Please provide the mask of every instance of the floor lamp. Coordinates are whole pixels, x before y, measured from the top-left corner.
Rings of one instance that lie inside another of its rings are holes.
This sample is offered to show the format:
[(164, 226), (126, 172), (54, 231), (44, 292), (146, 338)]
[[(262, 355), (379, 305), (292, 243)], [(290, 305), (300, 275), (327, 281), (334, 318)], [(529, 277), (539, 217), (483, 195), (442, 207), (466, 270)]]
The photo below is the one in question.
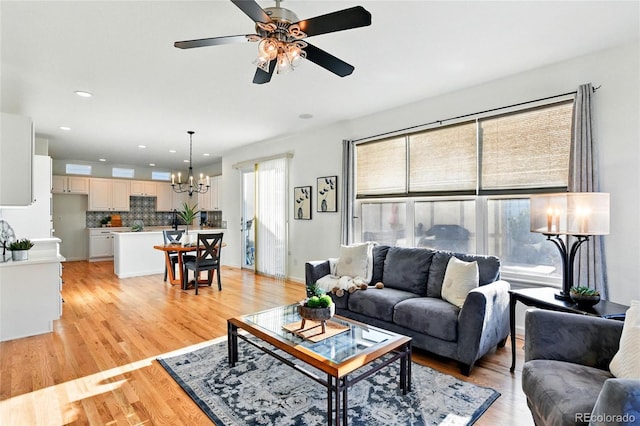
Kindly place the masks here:
[[(531, 232), (541, 233), (559, 249), (561, 255), (563, 271), (562, 290), (554, 296), (562, 300), (570, 300), (570, 290), (573, 284), (574, 260), (581, 244), (588, 240), (590, 236), (609, 234), (609, 193), (580, 192), (578, 193), (564, 193), (532, 195), (530, 199), (530, 228)], [(569, 237), (574, 237), (575, 241), (569, 246)]]

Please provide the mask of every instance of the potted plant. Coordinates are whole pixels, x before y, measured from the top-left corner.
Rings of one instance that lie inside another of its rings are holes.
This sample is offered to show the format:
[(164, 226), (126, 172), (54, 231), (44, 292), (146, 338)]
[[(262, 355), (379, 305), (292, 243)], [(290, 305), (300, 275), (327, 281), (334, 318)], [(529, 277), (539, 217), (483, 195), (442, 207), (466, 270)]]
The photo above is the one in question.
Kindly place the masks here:
[(29, 239), (26, 238), (10, 243), (9, 248), (12, 252), (12, 260), (17, 261), (24, 260), (28, 260), (28, 251), (32, 248), (34, 244)]
[(104, 227), (108, 226), (108, 225), (111, 220), (111, 216), (104, 216), (100, 221), (101, 224), (103, 228)]
[(321, 322), (322, 330), (323, 334), (325, 331), (325, 322), (334, 316), (335, 312), (335, 304), (329, 295), (328, 295), (314, 283), (307, 289), (307, 294), (313, 294), (305, 300), (298, 308), (299, 314), (302, 319), (302, 328), (304, 328), (306, 320), (317, 321)]
[(573, 301), (578, 305), (587, 307), (592, 306), (596, 304), (600, 301), (600, 293), (598, 290), (583, 286), (578, 286), (576, 287), (571, 287), (570, 292), (570, 296)]
[(197, 203), (190, 207), (186, 202), (184, 202), (181, 210), (177, 212), (177, 215), (181, 221), (183, 221), (186, 225), (186, 231), (185, 233), (188, 237), (188, 231), (189, 225), (193, 223), (196, 218), (199, 211), (197, 208)]

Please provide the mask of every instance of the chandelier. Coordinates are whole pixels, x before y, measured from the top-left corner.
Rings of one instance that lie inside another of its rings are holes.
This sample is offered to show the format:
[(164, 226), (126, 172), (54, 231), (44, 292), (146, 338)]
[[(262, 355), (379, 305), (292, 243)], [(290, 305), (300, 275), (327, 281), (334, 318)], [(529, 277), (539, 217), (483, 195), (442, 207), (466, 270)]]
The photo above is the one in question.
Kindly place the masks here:
[(192, 197), (193, 193), (206, 193), (210, 187), (210, 180), (209, 176), (206, 176), (206, 180), (202, 173), (201, 173), (197, 182), (194, 179), (192, 167), (192, 135), (196, 132), (188, 130), (190, 147), (189, 160), (189, 165), (188, 174), (184, 183), (182, 181), (181, 173), (178, 173), (176, 184), (175, 174), (172, 174), (171, 179), (171, 186), (176, 193), (183, 193), (187, 192), (189, 197)]

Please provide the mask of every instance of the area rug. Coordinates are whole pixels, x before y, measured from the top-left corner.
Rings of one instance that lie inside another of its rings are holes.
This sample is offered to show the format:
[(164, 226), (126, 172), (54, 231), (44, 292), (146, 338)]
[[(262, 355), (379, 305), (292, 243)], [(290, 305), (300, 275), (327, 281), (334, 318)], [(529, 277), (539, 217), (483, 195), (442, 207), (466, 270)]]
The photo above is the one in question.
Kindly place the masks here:
[[(183, 353), (159, 357), (158, 361), (217, 426), (253, 425), (326, 425), (327, 391), (323, 386), (242, 340), (238, 342), (239, 361), (234, 368), (229, 367), (226, 339)], [(465, 382), (414, 362), (412, 366), (412, 392), (403, 395), (399, 388), (399, 362), (395, 362), (349, 389), (348, 424), (353, 426), (398, 425), (472, 425), (500, 395), (497, 391)], [(326, 377), (325, 373), (314, 370), (321, 377)]]

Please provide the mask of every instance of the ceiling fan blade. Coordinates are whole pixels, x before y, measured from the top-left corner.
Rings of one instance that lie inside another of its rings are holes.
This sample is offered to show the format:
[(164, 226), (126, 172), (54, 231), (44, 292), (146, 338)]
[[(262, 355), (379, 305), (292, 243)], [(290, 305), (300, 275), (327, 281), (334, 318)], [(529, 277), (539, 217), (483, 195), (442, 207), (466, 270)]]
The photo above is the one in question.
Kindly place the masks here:
[(297, 23), (302, 31), (307, 34), (308, 37), (327, 33), (339, 31), (371, 25), (371, 14), (361, 6), (357, 6), (352, 8), (342, 10), (300, 21)]
[(255, 22), (268, 23), (272, 22), (271, 18), (267, 14), (254, 0), (231, 0), (231, 2), (244, 12), (248, 16)]
[(277, 60), (274, 59), (270, 62), (269, 67), (269, 71), (267, 72), (259, 68), (257, 68), (253, 81), (254, 84), (261, 84), (268, 83), (271, 79), (276, 66)]
[(351, 74), (354, 70), (353, 66), (328, 53), (325, 51), (307, 43), (307, 47), (304, 49), (306, 53), (306, 59), (311, 61), (331, 72), (341, 77), (344, 77)]
[[(184, 41), (179, 41), (174, 43), (174, 47), (184, 49), (228, 44), (237, 43), (244, 43), (250, 41), (247, 37), (253, 35), (235, 35), (233, 36), (226, 36), (192, 40)], [(255, 35), (256, 37), (260, 36)]]

